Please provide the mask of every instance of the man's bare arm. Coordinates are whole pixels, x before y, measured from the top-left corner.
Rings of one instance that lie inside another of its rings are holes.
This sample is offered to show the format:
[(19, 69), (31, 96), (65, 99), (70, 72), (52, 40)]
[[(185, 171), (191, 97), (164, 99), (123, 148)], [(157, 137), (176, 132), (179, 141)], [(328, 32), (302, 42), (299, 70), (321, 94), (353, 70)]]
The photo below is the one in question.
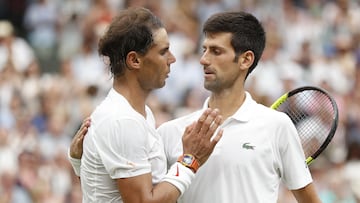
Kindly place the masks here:
[(315, 188), (313, 184), (311, 183), (306, 186), (300, 189), (296, 190), (292, 190), (292, 192), (294, 195), (296, 199), (299, 203), (321, 203), (321, 202), (315, 190)]

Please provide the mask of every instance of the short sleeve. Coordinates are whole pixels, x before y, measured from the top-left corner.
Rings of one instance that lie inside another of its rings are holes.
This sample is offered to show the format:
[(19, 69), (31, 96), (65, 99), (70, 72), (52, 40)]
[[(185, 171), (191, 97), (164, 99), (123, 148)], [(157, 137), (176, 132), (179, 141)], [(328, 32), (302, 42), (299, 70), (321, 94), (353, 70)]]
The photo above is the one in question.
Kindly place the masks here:
[(282, 122), (279, 128), (278, 139), (279, 151), (281, 163), (281, 176), (284, 183), (290, 190), (298, 189), (304, 187), (308, 184), (312, 182), (312, 178), (308, 167), (305, 160), (305, 157), (298, 134), (295, 127), (291, 121), (287, 116)]
[[(100, 136), (97, 136), (95, 141), (98, 153), (107, 171), (112, 179), (131, 177), (151, 172), (151, 165), (148, 159), (148, 152), (147, 131), (143, 123), (140, 122), (135, 119), (127, 118), (123, 118), (121, 119), (114, 119), (108, 123), (99, 127), (96, 133)], [(103, 135), (100, 135), (99, 132), (103, 132)]]

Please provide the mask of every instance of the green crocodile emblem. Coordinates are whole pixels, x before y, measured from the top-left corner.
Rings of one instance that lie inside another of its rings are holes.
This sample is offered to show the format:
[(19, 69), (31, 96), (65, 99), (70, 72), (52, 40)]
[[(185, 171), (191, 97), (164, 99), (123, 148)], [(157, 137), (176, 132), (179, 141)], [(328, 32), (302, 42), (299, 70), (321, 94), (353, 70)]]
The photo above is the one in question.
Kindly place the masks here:
[(250, 145), (250, 143), (245, 143), (241, 146), (245, 149), (252, 150), (254, 150), (255, 146)]

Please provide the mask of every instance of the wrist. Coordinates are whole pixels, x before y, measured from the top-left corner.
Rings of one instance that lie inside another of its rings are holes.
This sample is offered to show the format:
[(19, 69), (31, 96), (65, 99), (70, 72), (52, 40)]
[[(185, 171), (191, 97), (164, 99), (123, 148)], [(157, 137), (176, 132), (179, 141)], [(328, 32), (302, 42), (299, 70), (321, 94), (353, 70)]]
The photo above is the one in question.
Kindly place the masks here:
[(80, 175), (81, 159), (79, 159), (71, 157), (70, 152), (70, 150), (68, 150), (68, 159), (70, 162), (76, 175), (79, 176), (80, 176)]
[(181, 155), (178, 159), (177, 162), (181, 163), (181, 164), (190, 169), (195, 173), (196, 173), (200, 166), (199, 162), (197, 160), (193, 155), (189, 154), (185, 154)]
[(180, 196), (188, 189), (191, 183), (195, 176), (195, 173), (189, 168), (178, 162), (175, 162), (170, 168), (168, 172), (165, 176), (163, 180), (164, 181), (168, 182), (175, 186), (179, 191), (180, 192)]

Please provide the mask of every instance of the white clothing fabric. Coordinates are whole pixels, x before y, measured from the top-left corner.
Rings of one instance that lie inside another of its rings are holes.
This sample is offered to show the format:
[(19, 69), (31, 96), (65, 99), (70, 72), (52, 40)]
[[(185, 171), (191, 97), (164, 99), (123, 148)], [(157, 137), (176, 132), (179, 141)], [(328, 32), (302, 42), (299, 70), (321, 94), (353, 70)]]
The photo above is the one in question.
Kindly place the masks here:
[[(244, 103), (233, 116), (230, 117), (220, 126), (224, 131), (222, 138), (216, 146), (212, 154), (207, 161), (198, 171), (188, 190), (182, 196), (178, 202), (214, 203), (235, 202), (277, 203), (280, 180), (290, 189), (298, 189), (303, 187), (312, 182), (312, 178), (308, 168), (305, 162), (305, 157), (295, 128), (290, 119), (283, 113), (273, 110), (255, 102), (249, 93), (246, 93), (246, 99)], [(175, 162), (177, 158), (182, 152), (182, 145), (181, 140), (183, 132), (186, 126), (198, 119), (201, 114), (208, 106), (208, 99), (204, 105), (203, 109), (186, 116), (167, 122), (161, 125), (158, 130), (164, 142), (165, 150), (169, 165)]]
[(80, 171), (81, 163), (81, 159), (72, 158), (70, 154), (70, 147), (68, 150), (67, 156), (69, 157), (67, 157), (71, 164), (74, 172), (76, 176), (80, 177)]
[(83, 194), (83, 202), (122, 202), (115, 179), (131, 177), (152, 172), (153, 184), (157, 183), (166, 175), (166, 159), (161, 138), (155, 129), (155, 124), (154, 117), (150, 109), (146, 106), (146, 119), (132, 108), (125, 98), (112, 88), (109, 93), (102, 103), (95, 109), (91, 116), (91, 125), (84, 140), (83, 151), (80, 174)]
[(168, 172), (163, 180), (164, 181), (168, 182), (175, 186), (180, 192), (180, 196), (188, 189), (191, 183), (195, 176), (195, 173), (189, 168), (178, 162), (175, 162), (170, 168)]

